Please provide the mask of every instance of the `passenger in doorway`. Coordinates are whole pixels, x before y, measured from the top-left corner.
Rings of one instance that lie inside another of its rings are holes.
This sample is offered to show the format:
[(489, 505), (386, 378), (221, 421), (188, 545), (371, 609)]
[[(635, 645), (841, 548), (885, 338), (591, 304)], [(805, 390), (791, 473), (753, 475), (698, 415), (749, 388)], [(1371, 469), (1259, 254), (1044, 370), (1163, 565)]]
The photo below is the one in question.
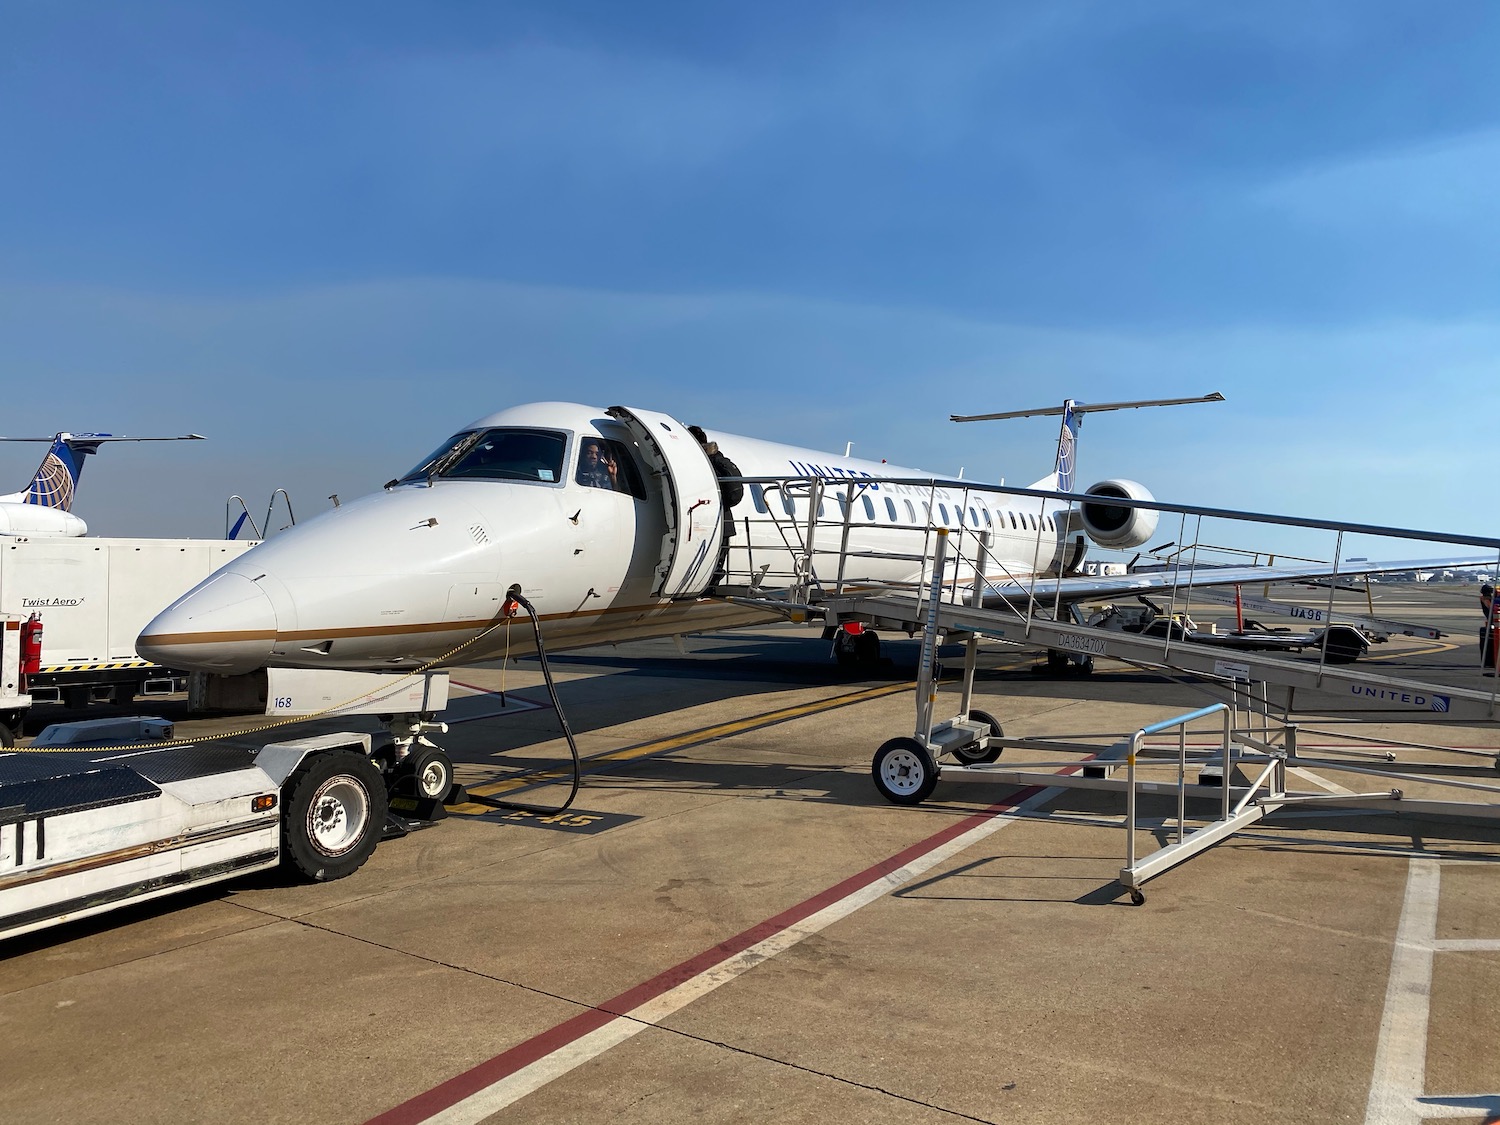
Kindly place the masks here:
[(581, 445), (578, 470), (576, 477), (578, 483), (588, 486), (610, 490), (616, 489), (617, 472), (611, 472), (608, 460), (608, 451), (603, 442), (595, 438), (584, 438)]
[(1480, 629), (1480, 644), (1482, 655), (1482, 667), (1492, 670), (1486, 675), (1493, 675), (1495, 666), (1494, 655), (1494, 646), (1491, 633), (1494, 622), (1494, 587), (1486, 583), (1480, 587), (1480, 602), (1483, 615), (1483, 622)]
[(688, 431), (702, 446), (718, 479), (724, 511), (721, 547), (711, 582), (706, 593), (712, 594), (725, 576), (730, 540), (736, 533), (735, 522), (731, 509), (743, 499), (744, 487), (739, 481), (724, 479), (742, 476), (741, 469), (720, 450), (716, 442), (710, 441), (701, 426), (688, 426)]

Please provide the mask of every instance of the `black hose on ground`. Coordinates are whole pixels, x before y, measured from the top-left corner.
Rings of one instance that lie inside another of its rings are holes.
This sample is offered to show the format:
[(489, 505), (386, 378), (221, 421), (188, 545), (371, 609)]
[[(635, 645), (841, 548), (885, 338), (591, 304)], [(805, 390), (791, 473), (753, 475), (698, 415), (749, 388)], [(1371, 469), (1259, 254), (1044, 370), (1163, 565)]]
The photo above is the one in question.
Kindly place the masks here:
[(470, 794), (469, 800), (487, 807), (549, 815), (566, 811), (574, 801), (581, 785), (581, 761), (575, 739), (562, 708), (548, 662), (537, 615), (531, 603), (523, 596), (519, 584), (515, 584), (507, 591), (507, 600), (512, 601), (524, 608), (532, 625), (538, 658), (551, 701), (560, 723), (572, 757), (572, 782), (570, 792), (565, 802), (557, 807), (545, 807)]

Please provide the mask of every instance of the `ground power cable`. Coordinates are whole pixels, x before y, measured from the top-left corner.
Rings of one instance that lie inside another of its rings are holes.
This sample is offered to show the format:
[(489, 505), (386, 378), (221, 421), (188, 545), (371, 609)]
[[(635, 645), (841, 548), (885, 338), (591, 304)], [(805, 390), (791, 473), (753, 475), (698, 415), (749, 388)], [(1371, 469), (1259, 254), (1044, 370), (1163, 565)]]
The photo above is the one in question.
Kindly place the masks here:
[(582, 772), (580, 755), (575, 738), (562, 707), (546, 654), (537, 613), (518, 585), (511, 586), (507, 593), (507, 604), (502, 610), (502, 617), (508, 622), (514, 612), (508, 604), (512, 602), (525, 609), (532, 626), (537, 655), (550, 698), (570, 751), (572, 762), (572, 777), (569, 795), (559, 807), (548, 807), (519, 802), (506, 801), (491, 797), (469, 794), (470, 801), (493, 809), (520, 811), (544, 815), (553, 815), (566, 811), (573, 803), (581, 786)]

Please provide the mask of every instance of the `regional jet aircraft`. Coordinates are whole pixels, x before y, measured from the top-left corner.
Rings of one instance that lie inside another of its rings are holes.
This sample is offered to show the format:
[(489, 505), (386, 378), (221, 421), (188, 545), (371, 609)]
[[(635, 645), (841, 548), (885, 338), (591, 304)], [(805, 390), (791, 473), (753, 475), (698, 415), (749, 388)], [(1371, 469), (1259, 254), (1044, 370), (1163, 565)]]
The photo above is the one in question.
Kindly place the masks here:
[[(172, 604), (147, 626), (136, 646), (143, 657), (177, 669), (234, 674), (272, 667), (393, 671), (488, 661), (525, 643), (492, 627), (511, 609), (506, 594), (516, 585), (535, 608), (549, 649), (721, 629), (776, 619), (771, 599), (712, 597), (726, 537), (731, 579), (756, 590), (807, 567), (845, 559), (845, 577), (864, 590), (912, 584), (931, 572), (930, 530), (946, 527), (985, 546), (971, 556), (966, 581), (982, 576), (986, 600), (1040, 594), (1057, 606), (1085, 598), (1146, 593), (1175, 581), (1169, 574), (1077, 575), (1087, 540), (1112, 549), (1140, 546), (1156, 531), (1150, 492), (1131, 480), (1104, 480), (1068, 503), (1076, 422), (1065, 407), (1058, 463), (1033, 489), (1053, 497), (1005, 496), (908, 468), (716, 432), (699, 441), (677, 418), (641, 409), (551, 402), (514, 407), (472, 422), (383, 490), (303, 522), (243, 554)], [(1241, 567), (1198, 574), (1199, 584), (1293, 579), (1333, 574), (1330, 567), (1310, 565), (1297, 570)], [(741, 500), (727, 512), (708, 446), (715, 442), (749, 484)], [(816, 526), (818, 507), (841, 528), (812, 550), (804, 533)]]
[(0, 441), (50, 442), (50, 446), (27, 489), (0, 497), (0, 535), (24, 535), (30, 537), (81, 537), (87, 533), (87, 524), (71, 511), (84, 461), (106, 441), (202, 440), (202, 435), (193, 434), (164, 438), (133, 438), (101, 433), (78, 433), (59, 432), (51, 438), (16, 438), (0, 437)]

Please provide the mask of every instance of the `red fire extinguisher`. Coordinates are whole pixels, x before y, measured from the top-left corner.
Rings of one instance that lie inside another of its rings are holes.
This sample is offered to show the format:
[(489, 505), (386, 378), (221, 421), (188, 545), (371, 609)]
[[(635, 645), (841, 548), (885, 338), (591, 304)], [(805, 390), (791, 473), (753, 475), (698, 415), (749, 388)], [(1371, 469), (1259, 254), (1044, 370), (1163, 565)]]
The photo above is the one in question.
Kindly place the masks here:
[(20, 672), (24, 682), (25, 677), (35, 674), (40, 671), (43, 637), (43, 627), (40, 615), (34, 612), (21, 626), (21, 645)]

